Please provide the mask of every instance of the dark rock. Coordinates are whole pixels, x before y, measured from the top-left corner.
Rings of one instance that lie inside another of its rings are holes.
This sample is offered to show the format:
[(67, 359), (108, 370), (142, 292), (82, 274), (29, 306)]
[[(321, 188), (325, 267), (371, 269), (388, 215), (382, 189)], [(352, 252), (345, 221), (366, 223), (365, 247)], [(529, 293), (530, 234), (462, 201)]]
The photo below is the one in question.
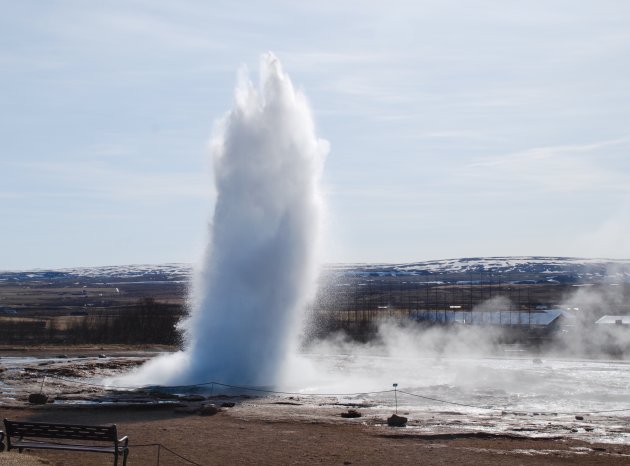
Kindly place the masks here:
[(575, 418), (577, 420), (584, 420), (584, 417), (582, 416), (576, 415)]
[(46, 395), (42, 393), (32, 393), (34, 394), (29, 394), (28, 401), (33, 404), (46, 404), (48, 399)]
[(152, 398), (162, 400), (179, 400), (181, 399), (178, 395), (170, 393), (162, 392), (148, 392), (150, 393), (146, 394)]
[(182, 406), (180, 407), (176, 407), (174, 410), (175, 413), (180, 414), (193, 414), (198, 412), (199, 408), (195, 406)]
[(206, 404), (208, 405), (203, 405), (200, 409), (199, 414), (205, 416), (209, 416), (217, 414), (221, 410), (215, 406), (217, 405), (211, 404)]
[(207, 399), (203, 396), (201, 395), (197, 395), (191, 394), (193, 395), (186, 395), (178, 397), (180, 400), (185, 401), (197, 402), (198, 401), (204, 401)]
[(58, 355), (57, 354), (56, 358), (61, 359), (67, 359), (69, 358), (68, 355), (62, 354)]
[(344, 418), (358, 418), (362, 416), (361, 413), (356, 410), (352, 409), (349, 409), (347, 412), (341, 413), (341, 417)]
[(543, 363), (543, 361), (539, 358), (534, 358), (532, 362), (535, 364), (539, 365)]
[(222, 407), (230, 408), (235, 406), (235, 403), (233, 402), (224, 402), (221, 404), (221, 408)]
[(387, 419), (387, 422), (388, 426), (395, 427), (405, 427), (408, 420), (406, 417), (400, 416), (393, 414), (392, 416)]
[(99, 353), (98, 358), (106, 358), (108, 357), (104, 354), (100, 354)]

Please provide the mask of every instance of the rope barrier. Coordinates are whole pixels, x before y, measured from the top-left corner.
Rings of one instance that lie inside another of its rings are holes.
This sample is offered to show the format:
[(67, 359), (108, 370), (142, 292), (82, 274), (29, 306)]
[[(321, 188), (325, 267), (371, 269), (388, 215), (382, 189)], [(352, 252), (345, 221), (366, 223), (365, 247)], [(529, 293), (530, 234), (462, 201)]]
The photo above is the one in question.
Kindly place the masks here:
[(474, 405), (439, 399), (417, 394), (415, 394), (400, 390), (397, 392), (410, 396), (438, 402), (454, 405), (479, 409), (490, 410), (504, 410), (499, 408)]
[[(218, 382), (205, 382), (207, 383), (177, 386), (158, 386), (158, 388), (174, 389), (179, 388), (184, 388), (201, 386), (214, 385), (237, 390), (242, 390), (266, 393), (286, 395), (301, 396), (361, 396), (370, 395), (393, 392), (395, 390), (386, 390), (362, 392), (350, 393), (316, 393), (312, 394), (300, 392), (293, 392), (281, 391), (266, 389), (242, 386), (226, 384)], [(146, 389), (149, 387), (143, 387)]]
[[(141, 390), (153, 390), (157, 391), (161, 389), (169, 390), (211, 386), (211, 390), (214, 391), (214, 385), (231, 389), (280, 395), (319, 397), (347, 397), (364, 396), (391, 393), (395, 391), (391, 389), (374, 391), (346, 393), (308, 393), (283, 391), (229, 384), (213, 381), (187, 385), (159, 386), (160, 385), (138, 386), (123, 386), (113, 387), (108, 385), (71, 379), (55, 375), (47, 374), (43, 377), (51, 379), (56, 379), (75, 384), (97, 387), (106, 389)], [(501, 407), (476, 405), (437, 398), (415, 393), (398, 390), (399, 393), (413, 397), (446, 404), (490, 411), (506, 411), (508, 406)], [(586, 411), (531, 411), (540, 414), (565, 414), (569, 415), (580, 414), (598, 414), (630, 411), (630, 407), (626, 408)], [(511, 411), (517, 413), (520, 411)]]
[[(185, 457), (160, 443), (149, 443), (147, 444), (129, 444), (128, 446), (129, 448), (152, 447), (158, 447), (158, 466), (159, 464), (159, 449), (163, 448), (172, 454), (189, 463), (196, 466), (202, 466), (201, 464), (197, 463), (190, 459)], [(32, 443), (50, 444), (59, 445), (68, 445), (60, 442), (49, 441), (51, 440), (44, 441), (40, 441), (33, 439), (28, 440)]]
[[(448, 404), (472, 408), (493, 411), (506, 411), (507, 407), (500, 408), (495, 406), (491, 407), (461, 403), (447, 400), (439, 399), (417, 394), (406, 392), (398, 389), (398, 392), (410, 396), (443, 403)], [(630, 408), (624, 408), (620, 409), (605, 410), (593, 411), (574, 411), (568, 412), (564, 411), (531, 411), (540, 414), (565, 414), (569, 415), (580, 414), (595, 414), (630, 411)], [(518, 413), (518, 411), (510, 411), (513, 413)]]
[(158, 447), (157, 464), (159, 466), (160, 462), (160, 449), (162, 448), (166, 450), (177, 457), (185, 461), (194, 466), (202, 466), (201, 464), (187, 458), (160, 443), (151, 443), (147, 444), (129, 444), (129, 448), (134, 447), (132, 448), (147, 447)]

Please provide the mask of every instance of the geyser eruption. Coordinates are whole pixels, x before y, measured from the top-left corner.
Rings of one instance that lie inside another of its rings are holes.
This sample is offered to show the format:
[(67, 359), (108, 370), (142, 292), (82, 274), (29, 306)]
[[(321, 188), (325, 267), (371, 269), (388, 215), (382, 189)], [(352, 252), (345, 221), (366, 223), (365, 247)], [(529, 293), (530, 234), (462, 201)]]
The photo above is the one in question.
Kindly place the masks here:
[(317, 138), (311, 113), (305, 96), (296, 90), (275, 55), (268, 53), (261, 57), (260, 85), (257, 89), (242, 72), (236, 88), (234, 107), (218, 124), (211, 144), (217, 197), (207, 250), (191, 294), (191, 316), (182, 324), (186, 338), (185, 351), (153, 360), (131, 376), (136, 383), (191, 384), (210, 380), (234, 384), (273, 385), (300, 331), (302, 312), (314, 292), (318, 268), (317, 262), (323, 205), (319, 187), (320, 176), (328, 147), (327, 142)]

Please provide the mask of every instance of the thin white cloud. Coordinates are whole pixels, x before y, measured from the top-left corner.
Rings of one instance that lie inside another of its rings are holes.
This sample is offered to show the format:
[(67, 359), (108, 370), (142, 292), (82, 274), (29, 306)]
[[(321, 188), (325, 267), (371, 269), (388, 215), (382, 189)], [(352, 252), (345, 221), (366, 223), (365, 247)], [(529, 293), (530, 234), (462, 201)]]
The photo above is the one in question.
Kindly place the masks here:
[(440, 130), (442, 131), (424, 132), (415, 134), (414, 138), (422, 140), (425, 139), (432, 140), (467, 140), (487, 142), (505, 141), (507, 139), (489, 135), (479, 131), (467, 130)]
[(381, 65), (388, 61), (393, 61), (389, 55), (371, 52), (367, 52), (363, 50), (351, 51), (347, 50), (337, 51), (316, 50), (312, 51), (304, 51), (290, 50), (284, 51), (280, 49), (276, 52), (287, 68), (320, 73), (324, 74), (330, 71), (330, 67), (339, 67), (344, 68), (356, 66), (373, 65)]
[[(10, 163), (13, 169), (29, 174), (29, 178), (37, 180), (45, 177), (46, 184), (53, 187), (53, 193), (57, 192), (59, 197), (90, 198), (133, 201), (173, 199), (200, 199), (211, 202), (215, 195), (212, 181), (207, 173), (167, 172), (133, 172), (128, 169), (117, 169), (100, 162), (77, 161), (78, 162), (50, 162)], [(32, 185), (30, 191), (27, 187), (23, 195), (33, 198), (48, 197), (52, 194)]]
[(92, 49), (95, 53), (100, 49), (110, 49), (117, 46), (122, 47), (116, 51), (118, 55), (123, 55), (129, 50), (134, 50), (142, 46), (149, 46), (155, 51), (157, 46), (165, 54), (175, 48), (184, 50), (196, 49), (221, 50), (226, 47), (219, 39), (211, 34), (199, 24), (194, 24), (181, 17), (178, 9), (173, 9), (169, 12), (140, 5), (135, 2), (127, 2), (121, 6), (104, 3), (93, 4), (88, 8), (75, 8), (68, 4), (49, 11), (46, 15), (36, 14), (32, 21), (39, 29), (40, 33), (45, 32), (57, 40), (61, 40), (66, 52), (75, 52), (81, 49)]
[(462, 177), (480, 180), (496, 180), (497, 184), (513, 188), (528, 185), (529, 189), (544, 190), (548, 192), (568, 192), (598, 190), (609, 190), (628, 191), (630, 187), (630, 172), (620, 169), (619, 164), (624, 164), (626, 156), (618, 153), (618, 148), (630, 147), (630, 136), (591, 143), (538, 147), (506, 155), (484, 158), (468, 165), (458, 174)]
[(225, 44), (209, 35), (206, 31), (197, 29), (188, 25), (182, 25), (165, 17), (157, 17), (146, 14), (128, 13), (122, 14), (111, 13), (98, 15), (98, 20), (102, 25), (104, 30), (111, 29), (117, 34), (146, 41), (157, 42), (168, 48), (220, 50), (225, 49)]
[(630, 230), (630, 197), (625, 197), (622, 201), (620, 206), (613, 210), (613, 213), (600, 224), (592, 226), (572, 240), (574, 244), (575, 249), (583, 251), (586, 256), (593, 257), (619, 257), (630, 258), (630, 237), (628, 233)]

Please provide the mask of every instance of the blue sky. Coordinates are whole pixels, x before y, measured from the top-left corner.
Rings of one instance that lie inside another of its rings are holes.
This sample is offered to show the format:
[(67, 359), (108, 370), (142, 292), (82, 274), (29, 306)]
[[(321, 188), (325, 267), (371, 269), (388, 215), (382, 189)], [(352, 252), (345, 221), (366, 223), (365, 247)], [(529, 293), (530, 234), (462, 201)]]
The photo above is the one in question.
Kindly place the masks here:
[(323, 180), (330, 213), (325, 261), (395, 262), (458, 257), (510, 255), (553, 255), (630, 258), (630, 3), (625, 1), (404, 1), (230, 2), (137, 0), (97, 1), (1, 1), (0, 34), (0, 269), (141, 263), (196, 262), (203, 249), (214, 197), (208, 144), (214, 121), (230, 109), (237, 71), (244, 63), (255, 75), (261, 52), (274, 51), (295, 83), (310, 99), (319, 134), (331, 144)]

